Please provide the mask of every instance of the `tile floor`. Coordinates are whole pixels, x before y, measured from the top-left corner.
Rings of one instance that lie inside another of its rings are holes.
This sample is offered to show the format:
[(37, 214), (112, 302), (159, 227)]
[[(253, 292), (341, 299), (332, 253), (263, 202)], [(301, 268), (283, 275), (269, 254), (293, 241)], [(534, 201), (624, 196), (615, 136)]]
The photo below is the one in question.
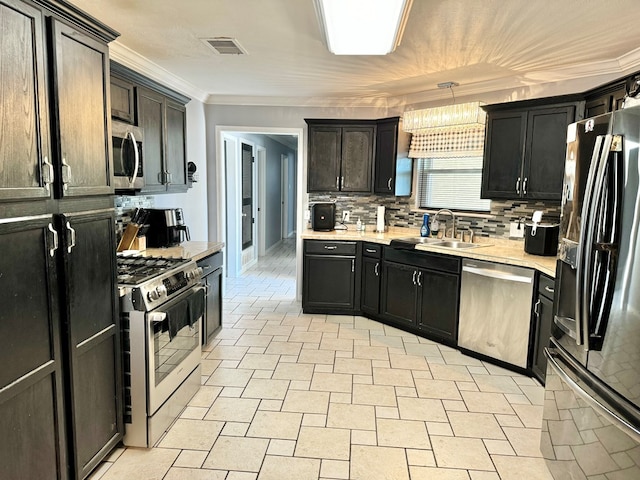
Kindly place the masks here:
[(295, 301), (295, 249), (293, 240), (284, 242), (239, 279), (226, 279), (223, 327), (203, 353), (202, 388), (155, 449), (119, 448), (94, 473), (91, 480), (257, 480), (361, 479), (366, 480), (551, 480), (538, 448), (544, 389), (531, 379), (466, 356), (453, 349), (362, 317), (302, 314), (300, 302)]

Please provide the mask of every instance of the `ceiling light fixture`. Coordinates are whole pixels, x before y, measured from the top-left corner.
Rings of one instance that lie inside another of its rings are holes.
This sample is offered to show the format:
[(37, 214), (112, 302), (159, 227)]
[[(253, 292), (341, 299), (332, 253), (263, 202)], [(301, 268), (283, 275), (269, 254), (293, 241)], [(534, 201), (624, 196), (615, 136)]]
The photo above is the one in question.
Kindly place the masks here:
[(486, 113), (482, 108), (483, 102), (473, 102), (456, 105), (453, 87), (460, 85), (455, 82), (446, 82), (436, 85), (440, 88), (450, 88), (453, 98), (454, 104), (445, 106), (419, 110), (406, 111), (403, 115), (403, 130), (410, 133), (426, 133), (434, 129), (441, 128), (456, 128), (480, 126), (484, 127), (486, 120)]
[(337, 55), (385, 55), (394, 51), (400, 42), (413, 0), (314, 0), (322, 31), (324, 34), (329, 51)]

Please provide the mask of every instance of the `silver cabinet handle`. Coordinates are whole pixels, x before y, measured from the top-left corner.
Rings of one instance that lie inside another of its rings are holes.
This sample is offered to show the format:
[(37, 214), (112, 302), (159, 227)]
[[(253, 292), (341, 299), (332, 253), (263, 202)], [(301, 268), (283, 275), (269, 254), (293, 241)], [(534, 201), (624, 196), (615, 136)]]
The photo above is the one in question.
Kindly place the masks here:
[(54, 168), (51, 162), (50, 163), (46, 155), (43, 160), (43, 166), (47, 168), (44, 169), (42, 174), (44, 187), (49, 193), (50, 190), (50, 186), (54, 181), (55, 174), (54, 173)]
[(52, 240), (53, 244), (52, 248), (49, 249), (49, 255), (54, 258), (55, 252), (58, 248), (59, 244), (58, 237), (58, 232), (54, 229), (52, 224), (50, 222), (48, 225), (48, 229), (52, 234)]
[(70, 182), (71, 184), (72, 178), (72, 174), (71, 167), (67, 162), (65, 157), (63, 157), (62, 160), (62, 174), (63, 190), (68, 190), (68, 186)]
[(517, 194), (520, 194), (520, 185), (521, 177), (518, 177), (515, 188)]
[(324, 249), (329, 250), (333, 250), (337, 249), (337, 246), (333, 245), (334, 246), (326, 245), (325, 244)]
[(377, 262), (374, 268), (374, 270), (375, 276), (379, 276), (379, 262)]
[(165, 172), (166, 178), (166, 184), (169, 185), (172, 183), (172, 173), (171, 173), (167, 171)]
[(340, 184), (340, 188), (341, 190), (344, 189), (344, 176), (342, 176), (341, 179)]
[(422, 276), (422, 272), (418, 272), (417, 281), (417, 286), (421, 287), (422, 286), (421, 279)]
[(416, 272), (414, 269), (413, 276), (412, 280), (414, 285), (418, 285), (416, 283), (416, 279), (417, 271)]
[(555, 289), (548, 286), (545, 286), (545, 291), (546, 291), (553, 294), (555, 293)]
[(388, 180), (388, 190), (391, 190), (392, 177), (391, 176)]
[(366, 248), (365, 251), (368, 253), (376, 253), (377, 251), (378, 250)]
[(339, 190), (340, 188), (340, 178), (338, 175), (336, 178), (336, 189)]
[(539, 319), (540, 315), (540, 309), (539, 311), (541, 304), (541, 300), (537, 300), (537, 301), (534, 306), (534, 312), (537, 318), (538, 317)]
[(527, 185), (528, 177), (525, 177), (523, 183), (523, 194), (526, 195), (527, 193)]
[(71, 254), (72, 248), (76, 246), (76, 233), (75, 229), (71, 227), (70, 223), (67, 221), (66, 223), (66, 227), (70, 234), (70, 242), (67, 248), (67, 252)]
[(351, 262), (351, 270), (353, 274), (355, 271), (355, 259), (352, 259)]

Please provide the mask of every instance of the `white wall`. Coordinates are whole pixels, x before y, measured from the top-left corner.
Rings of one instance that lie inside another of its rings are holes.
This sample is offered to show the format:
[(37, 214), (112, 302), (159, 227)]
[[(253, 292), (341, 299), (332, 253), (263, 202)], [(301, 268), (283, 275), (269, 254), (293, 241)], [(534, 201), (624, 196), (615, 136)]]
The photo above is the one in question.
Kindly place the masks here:
[(205, 114), (204, 104), (198, 100), (192, 99), (186, 106), (187, 133), (186, 137), (187, 149), (187, 160), (196, 163), (199, 179), (185, 194), (161, 194), (154, 197), (154, 208), (182, 208), (184, 213), (185, 221), (190, 230), (191, 240), (198, 241), (208, 241), (208, 222), (207, 189), (207, 170)]

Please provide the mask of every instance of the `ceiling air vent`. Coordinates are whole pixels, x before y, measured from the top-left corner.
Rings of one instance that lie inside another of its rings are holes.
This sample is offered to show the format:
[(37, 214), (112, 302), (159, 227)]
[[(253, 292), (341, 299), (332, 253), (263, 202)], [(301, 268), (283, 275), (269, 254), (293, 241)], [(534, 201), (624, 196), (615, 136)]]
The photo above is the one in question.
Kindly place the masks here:
[(236, 39), (227, 37), (217, 37), (213, 38), (207, 39), (202, 39), (216, 54), (221, 55), (242, 55), (248, 53), (241, 46)]

